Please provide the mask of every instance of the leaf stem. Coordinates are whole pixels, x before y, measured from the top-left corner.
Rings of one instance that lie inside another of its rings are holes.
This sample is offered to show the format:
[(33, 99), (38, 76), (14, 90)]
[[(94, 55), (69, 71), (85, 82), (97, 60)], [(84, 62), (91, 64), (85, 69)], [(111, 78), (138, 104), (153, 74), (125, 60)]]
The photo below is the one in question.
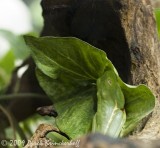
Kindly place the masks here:
[(31, 98), (29, 97), (38, 98), (47, 98), (47, 96), (34, 93), (14, 93), (16, 94), (12, 94), (0, 95), (0, 102), (1, 100), (5, 100), (8, 99), (6, 100), (10, 99), (9, 100), (14, 98), (18, 98), (16, 99), (21, 98)]

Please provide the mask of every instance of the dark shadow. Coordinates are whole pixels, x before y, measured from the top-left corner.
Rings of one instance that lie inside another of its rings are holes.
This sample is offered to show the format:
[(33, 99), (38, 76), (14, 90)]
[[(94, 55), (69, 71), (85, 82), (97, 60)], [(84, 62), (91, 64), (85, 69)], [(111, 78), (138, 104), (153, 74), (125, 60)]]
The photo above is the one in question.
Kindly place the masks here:
[(44, 21), (44, 29), (41, 36), (48, 36), (46, 35), (57, 36), (73, 36), (81, 39), (91, 44), (100, 49), (104, 50), (107, 54), (107, 56), (112, 62), (118, 71), (121, 78), (126, 82), (130, 82), (130, 70), (131, 64), (129, 49), (125, 38), (124, 31), (122, 28), (118, 11), (122, 7), (118, 1), (100, 0), (77, 0), (57, 1), (53, 1), (47, 4), (47, 1), (42, 1)]

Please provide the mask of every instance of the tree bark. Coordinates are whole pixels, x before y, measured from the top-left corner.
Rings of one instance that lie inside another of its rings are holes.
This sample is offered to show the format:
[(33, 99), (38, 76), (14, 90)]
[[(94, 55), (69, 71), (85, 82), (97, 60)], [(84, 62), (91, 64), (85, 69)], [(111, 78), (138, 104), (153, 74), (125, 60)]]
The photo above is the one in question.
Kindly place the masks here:
[(142, 122), (143, 130), (139, 133), (137, 134), (137, 138), (150, 139), (155, 139), (160, 138), (160, 123), (159, 125), (160, 117), (159, 118), (160, 108), (159, 104), (160, 94), (160, 60), (157, 58), (160, 56), (159, 45), (159, 41), (157, 33), (156, 24), (151, 4), (149, 0), (143, 0), (139, 1), (133, 0), (122, 0), (118, 2), (122, 4), (122, 8), (119, 12), (121, 20), (122, 25), (130, 51), (132, 65), (131, 70), (131, 77), (133, 84), (137, 85), (138, 84), (146, 84), (154, 93), (157, 99), (156, 101), (156, 105), (155, 109), (147, 123)]
[(160, 123), (159, 125), (160, 117), (160, 102), (159, 104), (160, 96), (160, 60), (157, 58), (160, 56), (159, 45), (159, 41), (156, 26), (156, 24), (151, 4), (149, 0), (42, 0), (42, 4), (44, 21), (44, 28), (42, 32), (42, 36), (72, 36), (77, 37), (88, 42), (93, 45), (105, 51), (110, 59), (113, 63), (117, 69), (121, 77), (125, 82), (136, 85), (141, 84), (146, 84), (154, 93), (156, 97), (156, 106), (152, 114), (147, 118), (138, 126), (137, 131), (132, 137), (142, 139), (155, 139), (160, 138)]

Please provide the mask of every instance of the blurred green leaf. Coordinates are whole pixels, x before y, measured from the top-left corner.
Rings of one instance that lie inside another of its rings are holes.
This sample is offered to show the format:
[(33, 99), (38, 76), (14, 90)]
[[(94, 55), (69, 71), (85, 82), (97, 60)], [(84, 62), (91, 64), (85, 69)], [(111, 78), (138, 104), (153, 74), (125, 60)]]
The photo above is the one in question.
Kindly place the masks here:
[(29, 5), (32, 15), (32, 21), (34, 29), (34, 32), (37, 32), (39, 34), (41, 31), (43, 27), (43, 18), (41, 14), (42, 14), (42, 9), (40, 5), (41, 1), (42, 0), (33, 0), (35, 1), (32, 0), (30, 6)]
[(43, 27), (43, 23), (42, 10), (40, 3), (41, 3), (41, 0), (33, 0), (35, 1), (31, 0), (23, 0), (27, 6), (29, 8), (32, 15), (31, 14), (32, 20), (33, 30), (36, 35), (39, 35)]
[(155, 14), (156, 20), (158, 32), (159, 38), (160, 36), (160, 8), (157, 8), (154, 10)]
[(1, 59), (0, 60), (0, 92), (6, 87), (10, 80), (12, 71), (13, 71), (15, 64), (14, 66), (14, 62), (15, 58), (12, 50), (9, 50), (7, 54)]
[(3, 71), (4, 69), (7, 74), (11, 73), (14, 67), (14, 61), (15, 57), (13, 51), (11, 50), (9, 50), (7, 54), (1, 59), (0, 60), (0, 67), (1, 69), (2, 67)]
[(12, 49), (15, 56), (15, 59), (21, 59), (23, 60), (28, 57), (29, 53), (28, 48), (25, 43), (23, 37), (24, 36), (19, 36), (15, 35), (12, 33), (8, 31), (2, 30), (0, 30), (0, 35), (8, 40), (10, 44), (10, 46)]

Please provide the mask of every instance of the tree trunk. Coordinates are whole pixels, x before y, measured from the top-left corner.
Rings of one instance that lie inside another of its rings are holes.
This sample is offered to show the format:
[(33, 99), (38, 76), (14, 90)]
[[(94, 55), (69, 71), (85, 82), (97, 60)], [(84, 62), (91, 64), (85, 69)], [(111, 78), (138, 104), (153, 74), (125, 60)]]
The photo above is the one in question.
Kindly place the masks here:
[(129, 46), (131, 57), (132, 66), (131, 71), (132, 82), (136, 85), (142, 83), (142, 84), (146, 84), (154, 93), (157, 99), (156, 101), (156, 105), (155, 109), (150, 118), (147, 122), (147, 125), (143, 121), (143, 126), (144, 128), (141, 133), (137, 134), (138, 139), (139, 138), (148, 139), (153, 139), (160, 138), (160, 123), (159, 125), (160, 118), (159, 113), (160, 115), (160, 108), (159, 104), (160, 94), (160, 60), (157, 58), (160, 56), (159, 45), (159, 41), (157, 33), (156, 24), (152, 9), (151, 4), (149, 0), (143, 0), (139, 1), (133, 0), (120, 0), (122, 1), (118, 1), (122, 4), (123, 7), (119, 12), (121, 20), (122, 26), (124, 28), (124, 32)]
[(159, 103), (160, 95), (160, 61), (158, 58), (160, 55), (157, 31), (156, 24), (151, 4), (149, 0), (42, 0), (42, 4), (44, 21), (44, 28), (42, 32), (42, 36), (72, 36), (77, 37), (88, 42), (93, 45), (105, 51), (110, 60), (111, 60), (117, 69), (121, 77), (125, 82), (136, 85), (141, 84), (146, 84), (154, 93), (157, 99), (156, 103), (155, 111), (138, 126), (138, 132), (135, 133), (133, 137), (135, 138), (150, 139), (155, 139), (160, 138), (160, 124), (158, 123), (160, 120), (160, 107)]

